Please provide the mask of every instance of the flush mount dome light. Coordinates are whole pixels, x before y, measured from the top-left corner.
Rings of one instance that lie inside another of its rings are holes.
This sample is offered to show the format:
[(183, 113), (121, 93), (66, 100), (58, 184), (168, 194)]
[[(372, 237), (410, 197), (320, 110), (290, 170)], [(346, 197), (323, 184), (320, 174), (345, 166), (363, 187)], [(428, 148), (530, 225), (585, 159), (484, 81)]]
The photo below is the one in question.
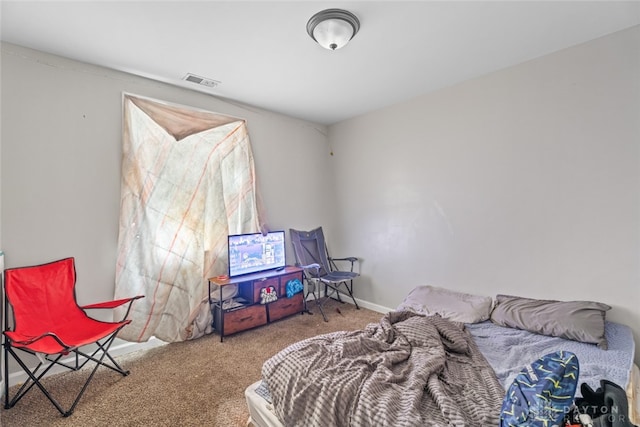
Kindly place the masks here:
[(339, 9), (327, 9), (313, 15), (307, 23), (307, 32), (315, 41), (323, 47), (330, 50), (336, 50), (346, 45), (355, 35), (358, 32), (360, 25), (358, 18), (353, 14), (345, 10)]

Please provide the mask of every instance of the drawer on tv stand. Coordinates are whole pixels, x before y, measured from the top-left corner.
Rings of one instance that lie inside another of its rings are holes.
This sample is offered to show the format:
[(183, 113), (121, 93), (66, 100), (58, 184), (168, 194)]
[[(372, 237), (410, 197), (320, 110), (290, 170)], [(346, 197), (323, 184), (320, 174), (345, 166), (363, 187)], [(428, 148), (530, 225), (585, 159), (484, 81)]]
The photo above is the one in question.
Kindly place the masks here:
[[(238, 332), (267, 324), (267, 317), (266, 306), (258, 304), (236, 309), (228, 311), (224, 311), (224, 330), (222, 335), (226, 336)], [(220, 314), (220, 310), (217, 306), (214, 311), (215, 321), (214, 321), (216, 330), (220, 333), (220, 327), (221, 323)]]
[(302, 313), (303, 309), (303, 293), (294, 294), (291, 298), (286, 297), (286, 294), (278, 298), (278, 300), (271, 303), (267, 304), (268, 313), (270, 322), (298, 313)]

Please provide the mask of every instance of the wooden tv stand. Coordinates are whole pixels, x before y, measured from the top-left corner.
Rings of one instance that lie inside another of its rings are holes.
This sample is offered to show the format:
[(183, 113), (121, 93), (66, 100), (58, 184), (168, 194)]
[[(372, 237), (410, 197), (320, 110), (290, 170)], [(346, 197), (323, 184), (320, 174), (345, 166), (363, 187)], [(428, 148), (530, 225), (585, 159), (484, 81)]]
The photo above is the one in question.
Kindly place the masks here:
[[(302, 281), (302, 269), (294, 266), (287, 266), (282, 269), (249, 274), (233, 278), (221, 277), (208, 278), (209, 290), (209, 302), (213, 317), (212, 326), (220, 335), (221, 343), (226, 335), (265, 325), (276, 320), (298, 313), (303, 313), (304, 308), (303, 299), (303, 292), (298, 293), (289, 299), (286, 294), (286, 285), (288, 281), (295, 279)], [(243, 299), (247, 303), (234, 307), (229, 306), (230, 299), (223, 300), (223, 288), (236, 284), (237, 290), (235, 296)], [(275, 289), (278, 297), (276, 301), (265, 304), (260, 304), (260, 294), (262, 289), (270, 286)], [(219, 286), (219, 298), (212, 297), (212, 286)]]

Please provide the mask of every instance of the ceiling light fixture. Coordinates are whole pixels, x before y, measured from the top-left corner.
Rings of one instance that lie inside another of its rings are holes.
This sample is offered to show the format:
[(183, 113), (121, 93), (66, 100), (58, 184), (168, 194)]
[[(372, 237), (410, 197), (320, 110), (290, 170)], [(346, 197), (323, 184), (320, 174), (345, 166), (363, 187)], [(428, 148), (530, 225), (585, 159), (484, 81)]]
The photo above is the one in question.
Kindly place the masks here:
[(360, 23), (357, 17), (353, 14), (345, 10), (339, 9), (327, 9), (313, 15), (307, 23), (307, 31), (310, 37), (323, 47), (330, 50), (336, 50), (346, 45), (356, 34), (359, 31)]

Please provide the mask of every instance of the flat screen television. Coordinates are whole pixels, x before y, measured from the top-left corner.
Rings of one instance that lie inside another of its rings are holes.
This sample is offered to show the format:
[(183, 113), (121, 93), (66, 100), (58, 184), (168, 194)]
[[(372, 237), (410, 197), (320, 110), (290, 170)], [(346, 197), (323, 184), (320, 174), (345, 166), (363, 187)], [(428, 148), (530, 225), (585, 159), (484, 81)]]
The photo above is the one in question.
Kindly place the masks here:
[(282, 268), (286, 265), (285, 254), (285, 231), (273, 231), (264, 235), (260, 233), (233, 235), (228, 235), (228, 245), (229, 277), (235, 277), (247, 274)]

